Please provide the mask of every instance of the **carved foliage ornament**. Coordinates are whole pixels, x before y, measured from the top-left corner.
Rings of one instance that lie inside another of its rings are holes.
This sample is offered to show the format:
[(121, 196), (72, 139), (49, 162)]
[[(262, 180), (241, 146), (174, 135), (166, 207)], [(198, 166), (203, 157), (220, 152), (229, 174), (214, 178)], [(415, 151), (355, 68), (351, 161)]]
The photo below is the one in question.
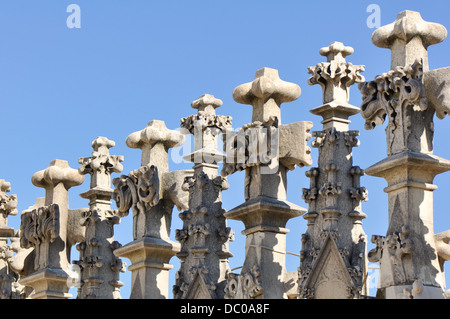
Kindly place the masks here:
[(346, 83), (344, 84), (349, 87), (356, 82), (359, 82), (365, 78), (359, 73), (364, 72), (364, 66), (360, 65), (353, 65), (351, 62), (345, 63), (333, 61), (327, 62), (322, 62), (313, 67), (308, 67), (308, 73), (313, 76), (307, 80), (309, 84), (317, 84), (324, 85), (330, 81)]
[(109, 174), (112, 172), (121, 172), (123, 168), (122, 164), (119, 163), (123, 161), (123, 156), (118, 156), (106, 154), (102, 154), (99, 152), (94, 151), (91, 158), (80, 158), (79, 161), (80, 166), (79, 171), (82, 174), (93, 174), (95, 170), (103, 173)]
[(22, 212), (21, 218), (20, 239), (20, 243), (23, 248), (35, 247), (45, 241), (53, 242), (59, 235), (59, 207), (56, 203), (51, 205), (42, 207), (29, 211)]
[(401, 232), (395, 232), (388, 235), (386, 237), (382, 236), (372, 236), (372, 242), (377, 246), (368, 253), (368, 260), (371, 262), (380, 262), (384, 261), (383, 254), (388, 253), (392, 271), (394, 275), (395, 284), (406, 284), (407, 279), (403, 262), (403, 257), (412, 254), (414, 242), (409, 238), (410, 232), (406, 226), (403, 226)]
[(363, 96), (363, 101), (361, 105), (361, 114), (366, 121), (365, 126), (366, 129), (372, 129), (377, 125), (383, 124), (387, 115), (389, 123), (386, 129), (388, 145), (388, 155), (407, 149), (408, 138), (410, 134), (411, 120), (411, 116), (407, 114), (407, 107), (412, 106), (414, 111), (424, 111), (429, 107), (425, 93), (425, 88), (422, 82), (423, 72), (421, 61), (417, 61), (411, 65), (404, 67), (399, 66), (395, 69), (376, 77), (374, 81), (360, 83), (359, 88)]
[(160, 199), (160, 183), (157, 166), (147, 165), (131, 172), (128, 176), (122, 175), (121, 177), (113, 179), (113, 183), (115, 187), (113, 198), (116, 202), (118, 209), (121, 214), (127, 215), (131, 207), (135, 215), (145, 211), (158, 204)]
[(219, 132), (224, 131), (230, 129), (232, 124), (232, 120), (231, 116), (225, 116), (213, 114), (205, 112), (199, 111), (199, 113), (194, 115), (189, 116), (181, 119), (181, 127), (186, 129), (192, 134), (194, 134), (196, 128), (200, 128), (200, 132), (206, 127), (215, 127), (219, 129)]

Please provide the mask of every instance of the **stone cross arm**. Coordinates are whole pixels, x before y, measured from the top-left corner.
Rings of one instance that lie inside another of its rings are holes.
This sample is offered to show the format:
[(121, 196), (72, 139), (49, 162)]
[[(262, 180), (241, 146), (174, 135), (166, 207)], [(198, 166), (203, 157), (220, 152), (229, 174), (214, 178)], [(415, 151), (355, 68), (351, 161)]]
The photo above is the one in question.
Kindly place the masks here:
[(177, 131), (168, 129), (163, 121), (157, 120), (153, 120), (148, 123), (147, 127), (140, 131), (132, 133), (127, 137), (126, 142), (127, 146), (131, 148), (142, 149), (142, 155), (141, 166), (144, 166), (150, 163), (161, 168), (162, 164), (165, 168), (167, 165), (167, 155), (168, 149), (180, 145), (184, 142), (184, 135)]
[(391, 60), (391, 69), (395, 69), (398, 66), (406, 66), (412, 64), (417, 59), (423, 59), (424, 71), (428, 71), (428, 57), (427, 50), (428, 46), (442, 42), (447, 37), (447, 31), (445, 27), (437, 23), (428, 22), (423, 20), (419, 12), (406, 10), (398, 14), (396, 20), (392, 23), (381, 27), (374, 31), (372, 38), (372, 42), (377, 46), (383, 48), (387, 48), (392, 51)]
[(253, 106), (253, 112), (252, 121), (259, 121), (264, 123), (270, 119), (270, 117), (276, 116), (280, 121), (280, 104), (293, 101), (299, 98), (301, 91), (300, 87), (296, 84), (281, 80), (279, 76), (278, 70), (265, 67), (257, 71), (254, 80), (251, 82), (243, 84), (235, 88), (233, 92), (233, 99), (237, 102), (243, 104), (249, 104)]
[(67, 190), (71, 187), (81, 185), (84, 181), (84, 176), (80, 174), (77, 170), (70, 168), (67, 161), (61, 160), (56, 159), (51, 162), (48, 168), (37, 172), (32, 176), (32, 181), (33, 185), (47, 189), (55, 186), (62, 182)]

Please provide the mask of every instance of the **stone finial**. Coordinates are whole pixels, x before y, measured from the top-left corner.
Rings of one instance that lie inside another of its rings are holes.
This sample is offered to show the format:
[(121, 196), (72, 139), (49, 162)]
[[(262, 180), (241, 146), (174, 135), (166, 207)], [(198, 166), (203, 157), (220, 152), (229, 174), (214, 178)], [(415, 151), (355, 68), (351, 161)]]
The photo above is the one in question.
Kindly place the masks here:
[(278, 70), (265, 67), (256, 72), (255, 79), (251, 82), (243, 84), (235, 88), (233, 92), (233, 99), (237, 102), (243, 104), (249, 104), (253, 106), (253, 116), (252, 121), (266, 122), (272, 117), (276, 117), (280, 120), (280, 107), (281, 103), (290, 102), (299, 98), (301, 93), (300, 87), (296, 84), (284, 81), (279, 78)]
[(319, 54), (327, 57), (327, 62), (336, 61), (334, 62), (341, 63), (345, 63), (345, 57), (349, 55), (353, 54), (354, 50), (352, 47), (348, 46), (344, 46), (344, 44), (336, 41), (331, 43), (328, 47), (324, 47), (319, 50)]
[(79, 158), (79, 164), (81, 164), (78, 170), (80, 174), (91, 174), (91, 182), (90, 189), (100, 188), (110, 190), (110, 183), (111, 185), (110, 176), (112, 172), (119, 173), (124, 169), (121, 163), (124, 159), (123, 156), (118, 156), (110, 155), (109, 148), (115, 146), (115, 142), (106, 138), (99, 136), (92, 143), (93, 152), (92, 153), (92, 157), (84, 158)]
[[(0, 178), (0, 251), (3, 242), (4, 243), (7, 237), (12, 237), (14, 233), (14, 229), (7, 226), (7, 220), (9, 215), (17, 215), (17, 195), (8, 195), (7, 193), (11, 191), (11, 184)], [(0, 273), (1, 276), (1, 270)]]
[(191, 103), (191, 107), (198, 110), (200, 112), (212, 113), (215, 114), (215, 109), (219, 107), (223, 104), (222, 100), (216, 98), (212, 95), (208, 94), (204, 94), (197, 99)]
[(157, 165), (160, 170), (164, 167), (167, 168), (163, 171), (168, 171), (167, 162), (168, 164), (168, 160), (167, 152), (169, 148), (172, 148), (184, 141), (184, 136), (178, 131), (168, 129), (163, 121), (157, 120), (153, 120), (148, 123), (146, 128), (140, 131), (132, 133), (127, 137), (126, 142), (127, 146), (131, 148), (137, 148), (142, 150), (142, 154), (141, 167), (149, 164), (153, 165)]
[(231, 128), (231, 124), (232, 120), (230, 116), (216, 115), (215, 109), (221, 106), (223, 102), (212, 95), (208, 94), (205, 94), (191, 103), (192, 108), (198, 109), (198, 113), (181, 119), (181, 128), (185, 129), (190, 133), (194, 135), (194, 152), (185, 156), (184, 159), (196, 163), (216, 163), (222, 160), (223, 156), (217, 149), (217, 138), (220, 133), (226, 131)]
[(94, 152), (98, 152), (100, 154), (105, 155), (109, 155), (109, 148), (113, 147), (115, 146), (115, 142), (105, 137), (99, 136), (92, 142), (92, 147), (94, 150)]
[[(11, 215), (16, 215), (17, 213), (17, 199), (16, 195), (7, 195), (6, 193), (10, 192), (11, 190), (11, 184), (2, 179), (0, 179), (0, 214)], [(2, 225), (2, 223), (0, 223), (0, 228)], [(0, 220), (1, 222), (1, 218), (0, 216)]]
[(324, 120), (323, 124), (331, 123), (324, 128), (335, 126), (342, 128), (347, 129), (348, 117), (358, 113), (359, 109), (349, 104), (349, 98), (350, 86), (357, 82), (361, 84), (365, 79), (360, 73), (364, 71), (364, 65), (355, 65), (346, 62), (345, 57), (352, 54), (354, 52), (353, 48), (346, 46), (340, 42), (333, 42), (327, 47), (321, 48), (319, 52), (322, 56), (327, 56), (327, 62), (322, 62), (313, 67), (308, 67), (308, 73), (312, 75), (308, 80), (309, 85), (319, 84), (323, 90), (323, 105), (311, 110), (311, 113), (322, 116)]
[(34, 186), (45, 188), (50, 188), (55, 186), (62, 182), (67, 190), (71, 187), (81, 185), (84, 181), (84, 175), (79, 174), (78, 170), (70, 168), (67, 161), (63, 160), (56, 159), (51, 162), (48, 168), (37, 172), (32, 176), (32, 182)]
[(387, 48), (392, 51), (391, 64), (391, 69), (394, 69), (398, 66), (406, 66), (412, 64), (417, 59), (423, 59), (424, 72), (428, 70), (428, 66), (427, 47), (441, 42), (447, 37), (447, 31), (445, 27), (440, 24), (424, 21), (419, 12), (406, 10), (398, 14), (396, 20), (392, 23), (381, 27), (374, 31), (372, 38), (372, 42), (377, 46), (383, 48)]

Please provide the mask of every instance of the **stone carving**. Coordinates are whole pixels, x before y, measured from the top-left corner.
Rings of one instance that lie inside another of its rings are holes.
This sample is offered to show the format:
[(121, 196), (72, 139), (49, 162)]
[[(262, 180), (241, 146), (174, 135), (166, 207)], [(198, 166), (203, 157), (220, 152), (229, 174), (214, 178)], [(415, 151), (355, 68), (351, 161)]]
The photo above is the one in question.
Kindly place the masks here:
[[(378, 236), (371, 238), (377, 247), (369, 253), (369, 259), (380, 262), (380, 286), (377, 295), (386, 298), (444, 298), (445, 285), (442, 275), (442, 259), (436, 258), (442, 248), (442, 241), (438, 245), (433, 229), (433, 190), (437, 188), (432, 183), (435, 176), (450, 169), (450, 162), (433, 154), (434, 112), (440, 118), (444, 117), (448, 109), (446, 94), (442, 91), (446, 86), (445, 82), (448, 77), (448, 68), (429, 71), (427, 46), (443, 41), (448, 33), (442, 25), (424, 21), (418, 12), (404, 11), (399, 14), (395, 22), (377, 29), (373, 34), (372, 41), (377, 46), (391, 49), (391, 70), (377, 77), (373, 80), (359, 85), (364, 98), (361, 107), (361, 114), (366, 120), (367, 130), (384, 122), (384, 116), (388, 116), (388, 124), (386, 130), (388, 157), (365, 170), (367, 174), (385, 178), (388, 184), (385, 190), (388, 194), (389, 204), (389, 225), (386, 237)], [(420, 294), (416, 288), (420, 286)]]
[[(239, 170), (245, 169), (245, 203), (225, 213), (225, 217), (242, 221), (246, 227), (242, 234), (247, 235), (245, 261), (240, 275), (229, 273), (226, 291), (228, 297), (242, 298), (242, 296), (264, 298), (286, 298), (285, 245), (286, 224), (289, 219), (303, 214), (305, 209), (286, 201), (286, 175), (288, 170), (293, 169), (295, 165), (303, 166), (311, 165), (310, 151), (305, 142), (310, 139), (311, 122), (299, 122), (282, 127), (280, 107), (282, 103), (292, 101), (299, 97), (301, 91), (298, 85), (280, 80), (277, 69), (264, 68), (257, 71), (253, 81), (239, 86), (232, 92), (236, 102), (253, 105), (252, 123), (240, 129), (238, 135), (242, 132), (250, 136), (253, 134), (257, 136), (252, 144), (236, 145), (233, 139), (227, 137), (225, 141), (225, 149), (227, 153), (222, 174), (227, 175)], [(228, 156), (230, 149), (245, 154), (244, 161), (238, 157)], [(292, 153), (286, 152), (287, 147), (282, 148), (278, 146), (298, 144), (300, 145)], [(253, 128), (262, 129), (265, 135), (246, 131)], [(247, 274), (257, 272), (258, 281), (254, 276), (252, 282)], [(248, 158), (254, 158), (253, 163), (249, 164)], [(249, 282), (256, 283), (256, 288)], [(229, 164), (233, 168), (228, 170)]]
[(131, 207), (133, 214), (133, 235), (134, 241), (114, 250), (115, 256), (130, 258), (132, 265), (128, 268), (132, 273), (132, 284), (131, 299), (163, 299), (168, 298), (168, 271), (173, 267), (168, 262), (180, 249), (180, 245), (170, 240), (172, 209), (176, 205), (179, 210), (188, 208), (187, 198), (180, 190), (185, 178), (194, 174), (191, 170), (169, 172), (168, 161), (168, 149), (184, 141), (183, 135), (179, 132), (167, 129), (163, 121), (154, 120), (149, 122), (145, 129), (131, 134), (126, 138), (126, 144), (132, 148), (142, 149), (141, 167), (131, 172), (128, 176), (124, 175), (112, 181), (115, 187), (113, 198), (116, 202), (120, 214), (126, 216)]
[(8, 226), (8, 217), (17, 215), (17, 196), (6, 194), (11, 191), (11, 184), (2, 179), (0, 181), (0, 299), (20, 299), (25, 297), (24, 287), (18, 283), (19, 275), (12, 267), (13, 257), (14, 254), (17, 250), (18, 234), (13, 228)]
[(337, 105), (340, 104), (348, 105), (350, 85), (364, 81), (364, 77), (360, 73), (364, 71), (364, 66), (360, 65), (354, 65), (345, 61), (345, 57), (352, 54), (354, 52), (353, 48), (344, 45), (340, 42), (333, 42), (327, 47), (320, 49), (319, 53), (324, 56), (328, 57), (327, 62), (322, 62), (313, 67), (308, 67), (308, 73), (312, 75), (308, 80), (308, 84), (311, 85), (318, 84), (322, 86), (323, 92), (323, 104), (330, 103)]
[(231, 117), (227, 116), (216, 115), (215, 109), (222, 105), (222, 101), (209, 94), (205, 94), (190, 104), (199, 112), (181, 120), (181, 127), (187, 129), (189, 133), (194, 134), (194, 152), (184, 157), (189, 160), (194, 162), (194, 174), (185, 178), (182, 189), (189, 194), (189, 209), (179, 214), (183, 222), (183, 229), (176, 230), (176, 238), (181, 244), (181, 250), (177, 255), (181, 262), (173, 292), (175, 298), (191, 298), (224, 299), (225, 274), (229, 271), (228, 258), (234, 256), (229, 252), (228, 245), (229, 239), (233, 237), (231, 228), (226, 227), (225, 211), (221, 206), (222, 201), (221, 192), (229, 187), (226, 178), (217, 174), (218, 162), (222, 161), (224, 155), (216, 151), (218, 134), (231, 128)]
[[(269, 68), (258, 69), (253, 80), (235, 88), (232, 95), (235, 102), (252, 105), (252, 121), (233, 131), (231, 116), (215, 114), (224, 102), (207, 93), (190, 103), (197, 113), (181, 119), (181, 131), (169, 130), (163, 121), (153, 120), (143, 129), (129, 135), (125, 142), (128, 147), (140, 149), (142, 154), (139, 167), (112, 179), (112, 173), (122, 173), (124, 157), (109, 154), (115, 142), (100, 136), (92, 142), (91, 157), (80, 158), (78, 170), (70, 168), (67, 161), (55, 160), (45, 169), (32, 175), (32, 184), (45, 189), (45, 195), (15, 218), (21, 222), (19, 230), (8, 226), (8, 219), (18, 213), (17, 196), (10, 194), (11, 184), (0, 179), (0, 299), (70, 299), (69, 288), (76, 284), (78, 299), (119, 299), (122, 284), (119, 274), (127, 270), (120, 256), (131, 260), (131, 299), (165, 299), (169, 297), (169, 272), (173, 267), (169, 262), (174, 255), (180, 260), (179, 269), (174, 270), (173, 299), (271, 299), (275, 298), (336, 299), (368, 298), (368, 261), (380, 264), (377, 298), (402, 299), (450, 298), (450, 291), (445, 287), (444, 265), (450, 258), (450, 230), (434, 233), (433, 206), (434, 176), (450, 170), (450, 161), (433, 154), (434, 115), (441, 120), (450, 112), (450, 66), (429, 71), (427, 47), (445, 40), (448, 31), (442, 25), (424, 21), (418, 12), (403, 11), (394, 22), (375, 30), (371, 40), (376, 46), (391, 49), (391, 69), (367, 82), (363, 76), (364, 66), (345, 61), (355, 51), (341, 42), (334, 42), (318, 51), (327, 60), (307, 68), (309, 85), (321, 85), (323, 103), (309, 111), (322, 118), (322, 128), (311, 133), (312, 122), (304, 121), (285, 124), (281, 121), (281, 104), (297, 100), (301, 92), (299, 85), (281, 80), (277, 70)], [(364, 174), (386, 178), (388, 198), (388, 227), (384, 236), (372, 235), (373, 249), (367, 252), (367, 239), (362, 222), (366, 217), (362, 205), (368, 198), (368, 190), (360, 183)], [(359, 145), (359, 130), (349, 130), (350, 117), (360, 112), (367, 130), (372, 130), (386, 122), (387, 157), (365, 169), (353, 164), (353, 149)], [(287, 173), (297, 167), (311, 166), (313, 161), (308, 143), (312, 136), (311, 146), (318, 151), (317, 163), (305, 172), (309, 185), (300, 191), (308, 210), (287, 201)], [(234, 240), (234, 230), (227, 225), (227, 218), (243, 222), (245, 240), (243, 267), (229, 268), (230, 242)], [(184, 144), (184, 134), (193, 134), (194, 149), (182, 159), (194, 164), (191, 170), (169, 170), (169, 149)], [(228, 211), (223, 208), (222, 192), (232, 187), (229, 175), (244, 171), (243, 203)], [(287, 221), (302, 215), (306, 223), (306, 231), (301, 235), (301, 250), (299, 255), (286, 251)], [(69, 188), (82, 184), (86, 174), (90, 174), (90, 188), (79, 195), (89, 201), (89, 208), (69, 209)], [(122, 246), (114, 237), (117, 226), (132, 211), (132, 241)], [(361, 108), (349, 104), (350, 88), (358, 82), (362, 97)], [(300, 258), (298, 270), (286, 272), (286, 253)], [(182, 224), (181, 228), (172, 230), (172, 213), (176, 206)], [(76, 247), (79, 257), (71, 256), (72, 245)], [(223, 139), (223, 151), (218, 150), (218, 139)], [(79, 278), (72, 277), (74, 268), (79, 272)], [(112, 198), (118, 209), (110, 207)]]
[(109, 149), (116, 143), (104, 137), (97, 137), (92, 143), (93, 150), (92, 157), (79, 159), (80, 166), (78, 170), (82, 174), (90, 174), (91, 178), (90, 189), (79, 196), (90, 200), (90, 209), (82, 214), (80, 224), (85, 227), (85, 240), (75, 246), (80, 253), (80, 259), (72, 262), (80, 267), (80, 287), (76, 298), (83, 299), (120, 299), (120, 287), (124, 285), (119, 279), (119, 272), (125, 272), (125, 264), (114, 255), (113, 251), (121, 246), (114, 238), (114, 225), (119, 224), (122, 214), (116, 210), (112, 210), (110, 206), (113, 193), (111, 186), (111, 172), (120, 173), (123, 168), (122, 164), (123, 156), (109, 155)]
[(43, 298), (70, 298), (68, 281), (69, 277), (69, 259), (70, 247), (83, 239), (84, 235), (81, 226), (77, 220), (84, 210), (70, 210), (68, 203), (68, 191), (71, 187), (79, 185), (84, 181), (84, 176), (79, 174), (78, 171), (69, 167), (67, 161), (59, 160), (53, 160), (47, 169), (35, 173), (32, 177), (32, 183), (36, 186), (46, 188), (45, 201), (38, 201), (37, 205), (23, 212), (21, 216), (20, 244), (23, 249), (34, 248), (27, 253), (34, 253), (34, 260), (33, 271), (25, 270), (25, 276), (19, 281), (22, 285), (32, 287), (34, 290), (30, 298), (38, 299)]
[(260, 273), (258, 266), (255, 266), (247, 272), (237, 275), (231, 272), (227, 274), (227, 285), (225, 289), (225, 299), (255, 299), (263, 294), (264, 288), (261, 286)]
[[(408, 149), (416, 151), (420, 151), (420, 145), (414, 145), (415, 137), (412, 125), (412, 114), (411, 110), (421, 111), (425, 111), (428, 106), (424, 86), (422, 82), (423, 72), (421, 62), (417, 61), (414, 64), (404, 67), (399, 66), (395, 69), (376, 77), (374, 81), (366, 82), (359, 86), (364, 100), (361, 106), (361, 111), (362, 115), (366, 120), (365, 129), (371, 129), (378, 125), (383, 123), (386, 117), (390, 120), (386, 129), (388, 149), (388, 155), (392, 155)], [(433, 136), (433, 127), (430, 125), (422, 129), (427, 130), (427, 136)]]
[(310, 189), (304, 188), (302, 197), (309, 206), (308, 213), (302, 217), (308, 221), (306, 233), (302, 237), (302, 247), (300, 262), (298, 290), (300, 298), (358, 298), (367, 293), (363, 280), (366, 272), (365, 246), (366, 238), (360, 222), (366, 216), (361, 210), (361, 202), (367, 200), (367, 190), (360, 186), (360, 177), (365, 174), (359, 167), (353, 166), (352, 155), (352, 148), (360, 144), (356, 138), (360, 132), (348, 130), (349, 117), (358, 113), (358, 109), (348, 103), (350, 85), (365, 80), (360, 73), (365, 70), (363, 66), (355, 66), (345, 61), (345, 57), (353, 53), (353, 49), (338, 42), (334, 42), (318, 52), (327, 57), (327, 62), (323, 62), (314, 67), (310, 67), (307, 72), (313, 75), (308, 81), (309, 85), (320, 84), (323, 90), (323, 105), (310, 111), (314, 114), (322, 116), (323, 130), (311, 134), (317, 138), (312, 142), (312, 146), (319, 149), (318, 166), (305, 173), (310, 179)]

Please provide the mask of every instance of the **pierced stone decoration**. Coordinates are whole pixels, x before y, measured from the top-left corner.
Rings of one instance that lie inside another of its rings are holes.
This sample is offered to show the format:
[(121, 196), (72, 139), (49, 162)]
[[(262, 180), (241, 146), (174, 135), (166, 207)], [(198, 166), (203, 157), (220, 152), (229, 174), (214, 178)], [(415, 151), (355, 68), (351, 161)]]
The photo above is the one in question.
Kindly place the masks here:
[(17, 215), (17, 195), (8, 195), (7, 193), (11, 191), (11, 184), (2, 179), (0, 181), (0, 299), (21, 299), (25, 297), (24, 287), (18, 283), (19, 275), (12, 267), (13, 259), (14, 254), (17, 250), (19, 235), (13, 228), (8, 226), (8, 217)]
[(364, 66), (360, 65), (355, 65), (346, 62), (345, 57), (352, 54), (354, 52), (353, 48), (344, 45), (340, 42), (333, 42), (327, 47), (320, 49), (319, 53), (323, 56), (328, 57), (327, 62), (322, 62), (313, 67), (308, 67), (308, 73), (312, 75), (308, 80), (308, 85), (320, 84), (323, 89), (323, 103), (343, 104), (347, 104), (349, 100), (349, 92), (351, 84), (363, 82), (364, 78), (360, 73), (364, 71)]
[[(425, 94), (425, 88), (422, 82), (423, 72), (423, 67), (421, 62), (417, 61), (413, 64), (404, 68), (399, 66), (395, 69), (376, 77), (374, 81), (366, 82), (360, 85), (360, 89), (364, 100), (361, 106), (361, 114), (366, 120), (365, 129), (372, 129), (377, 125), (382, 124), (387, 116), (389, 122), (386, 129), (388, 149), (388, 156), (407, 150), (407, 149), (419, 152), (424, 148), (417, 140), (415, 129), (412, 125), (414, 113), (418, 111), (423, 112), (428, 108), (428, 104)], [(433, 127), (429, 125), (420, 129), (425, 131), (424, 135), (427, 137), (427, 142), (430, 147), (424, 150), (426, 153), (432, 152), (431, 144), (433, 133)]]
[(302, 237), (302, 247), (300, 262), (298, 290), (299, 298), (317, 299), (340, 298), (358, 298), (368, 293), (363, 281), (367, 272), (365, 255), (366, 237), (360, 224), (365, 215), (361, 210), (361, 202), (367, 200), (367, 190), (360, 186), (360, 177), (364, 175), (363, 170), (353, 166), (352, 155), (352, 148), (359, 145), (357, 137), (360, 132), (348, 130), (349, 117), (358, 113), (358, 109), (348, 103), (350, 85), (364, 80), (360, 72), (364, 71), (364, 66), (355, 66), (345, 61), (345, 57), (353, 53), (353, 49), (338, 42), (333, 42), (329, 47), (323, 48), (318, 53), (327, 56), (328, 62), (319, 63), (316, 67), (307, 68), (312, 77), (308, 81), (309, 85), (320, 84), (323, 90), (323, 105), (311, 110), (312, 113), (323, 117), (323, 130), (311, 133), (317, 138), (311, 145), (319, 149), (318, 166), (305, 173), (310, 179), (310, 189), (304, 188), (302, 197), (309, 206), (308, 213), (302, 217), (308, 221), (306, 233)]

